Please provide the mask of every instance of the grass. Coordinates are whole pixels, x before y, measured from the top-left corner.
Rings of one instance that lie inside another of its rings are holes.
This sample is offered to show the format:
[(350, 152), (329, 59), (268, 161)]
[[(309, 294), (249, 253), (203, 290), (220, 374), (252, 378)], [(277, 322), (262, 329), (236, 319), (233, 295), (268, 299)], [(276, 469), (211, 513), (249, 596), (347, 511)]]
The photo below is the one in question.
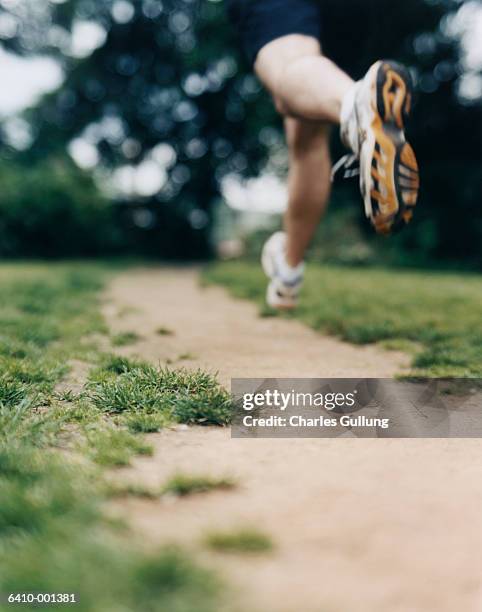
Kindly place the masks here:
[[(163, 549), (148, 554), (135, 546), (129, 535), (104, 517), (102, 507), (110, 495), (103, 476), (103, 468), (127, 464), (134, 455), (151, 453), (150, 446), (140, 434), (181, 418), (183, 402), (200, 418), (215, 409), (202, 404), (203, 398), (213, 397), (227, 412), (227, 399), (213, 378), (201, 373), (162, 371), (140, 362), (101, 353), (94, 337), (109, 333), (100, 315), (98, 292), (111, 272), (109, 267), (92, 264), (50, 264), (1, 264), (0, 274), (0, 592), (70, 592), (78, 594), (79, 604), (75, 607), (82, 612), (102, 612), (109, 610), (138, 611), (208, 612), (214, 610), (221, 586), (214, 575), (200, 567), (181, 550)], [(92, 365), (90, 379), (82, 390), (55, 389), (68, 372), (73, 358)], [(140, 390), (143, 380), (152, 381), (147, 393), (147, 411)], [(158, 412), (159, 401), (155, 388), (170, 409)], [(120, 405), (113, 389), (117, 380), (122, 391)], [(171, 405), (167, 401), (168, 389), (176, 396)]]
[[(366, 268), (341, 267), (312, 263), (309, 267), (300, 307), (291, 315), (300, 319), (316, 330), (337, 336), (355, 344), (381, 343), (390, 348), (408, 350), (413, 355), (411, 375), (435, 377), (482, 377), (482, 284), (479, 275)], [(258, 301), (263, 316), (274, 316), (278, 314), (264, 307), (266, 280), (259, 266), (246, 262), (228, 262), (214, 265), (205, 271), (204, 281), (226, 286), (235, 296)]]
[(197, 356), (192, 353), (187, 352), (181, 354), (177, 357), (177, 361), (184, 361), (195, 360)]
[(155, 488), (149, 487), (136, 483), (113, 483), (107, 485), (106, 492), (109, 497), (133, 497), (147, 499), (151, 500), (160, 499), (164, 496), (186, 497), (199, 494), (207, 493), (217, 490), (232, 490), (236, 485), (235, 481), (230, 478), (216, 478), (209, 476), (181, 474), (177, 474), (171, 478), (160, 488)]
[(232, 531), (214, 531), (207, 534), (204, 540), (207, 547), (218, 552), (229, 553), (264, 553), (271, 552), (274, 547), (272, 540), (268, 535), (252, 528), (243, 528)]
[(116, 334), (112, 337), (112, 345), (117, 347), (121, 347), (131, 345), (136, 343), (140, 341), (141, 337), (135, 332), (131, 331), (127, 331)]
[(160, 499), (162, 495), (160, 490), (137, 483), (131, 483), (120, 482), (116, 483), (109, 483), (106, 485), (105, 492), (109, 498), (125, 498), (132, 497), (141, 499), (152, 500)]
[(164, 427), (170, 424), (170, 420), (163, 415), (155, 414), (147, 414), (143, 412), (135, 412), (127, 417), (124, 421), (129, 431), (133, 433), (155, 433), (160, 431)]
[(142, 438), (122, 429), (110, 426), (101, 426), (87, 431), (84, 442), (86, 455), (96, 463), (102, 466), (122, 466), (129, 465), (131, 458), (136, 455), (152, 455), (153, 451), (152, 446), (144, 442)]
[[(160, 426), (164, 417), (165, 421), (193, 424), (225, 425), (230, 422), (231, 412), (231, 400), (229, 394), (220, 386), (215, 377), (200, 370), (194, 371), (183, 369), (174, 370), (167, 367), (155, 367), (146, 362), (110, 361), (103, 369), (96, 370), (89, 386), (88, 397), (99, 411), (110, 415), (120, 414), (126, 417), (130, 426), (141, 430), (145, 425), (150, 426), (154, 423)], [(158, 416), (157, 420), (146, 417)]]
[(162, 490), (162, 494), (168, 494), (182, 497), (200, 493), (204, 493), (216, 490), (226, 490), (234, 488), (235, 484), (233, 480), (229, 478), (215, 478), (207, 476), (196, 476), (181, 474), (177, 474), (170, 479), (164, 486)]
[(162, 326), (158, 328), (157, 327), (156, 333), (161, 336), (173, 336), (174, 334), (174, 332), (168, 328), (163, 326)]

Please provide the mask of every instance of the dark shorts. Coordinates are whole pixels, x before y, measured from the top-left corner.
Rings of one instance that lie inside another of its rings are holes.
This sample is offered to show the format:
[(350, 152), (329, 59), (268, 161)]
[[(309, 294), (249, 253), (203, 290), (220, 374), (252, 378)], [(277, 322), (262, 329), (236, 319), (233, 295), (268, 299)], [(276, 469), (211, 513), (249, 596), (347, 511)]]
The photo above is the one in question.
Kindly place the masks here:
[(312, 36), (320, 40), (321, 36), (321, 0), (227, 0), (229, 16), (241, 38), (244, 49), (250, 62), (254, 64), (258, 53), (265, 45), (278, 38), (292, 34), (300, 34)]

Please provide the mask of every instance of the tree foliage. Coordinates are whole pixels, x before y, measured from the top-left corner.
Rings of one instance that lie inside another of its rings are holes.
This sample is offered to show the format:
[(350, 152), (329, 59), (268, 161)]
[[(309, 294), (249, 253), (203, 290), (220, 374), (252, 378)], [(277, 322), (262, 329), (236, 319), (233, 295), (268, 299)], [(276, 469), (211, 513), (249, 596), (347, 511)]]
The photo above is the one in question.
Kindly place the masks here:
[(73, 163), (63, 158), (38, 163), (26, 173), (25, 167), (14, 164), (0, 165), (0, 255), (20, 257), (67, 257), (83, 255), (98, 255), (106, 252), (119, 250), (122, 244), (123, 234), (112, 207), (106, 199), (101, 196), (91, 177), (77, 168)]
[[(212, 207), (220, 192), (220, 183), (226, 174), (255, 174), (260, 170), (267, 155), (281, 145), (281, 124), (266, 93), (261, 89), (239, 52), (235, 34), (226, 21), (223, 2), (212, 0), (69, 0), (53, 3), (42, 0), (24, 0), (28, 9), (16, 17), (23, 26), (5, 44), (17, 53), (43, 52), (53, 54), (62, 62), (66, 75), (64, 85), (27, 113), (35, 135), (33, 146), (21, 156), (23, 164), (59, 155), (73, 138), (81, 136), (97, 149), (102, 167), (113, 169), (160, 157), (166, 173), (161, 190), (149, 201), (150, 208), (158, 206), (167, 225), (170, 218), (183, 218), (200, 246), (208, 241)], [(410, 130), (421, 163), (422, 195), (416, 222), (395, 240), (401, 248), (434, 257), (473, 258), (480, 256), (482, 226), (475, 222), (478, 204), (476, 190), (480, 159), (479, 106), (463, 102), (456, 92), (463, 68), (458, 42), (439, 25), (461, 5), (457, 0), (407, 0), (398, 3), (385, 0), (323, 0), (324, 51), (357, 79), (378, 57), (392, 57), (409, 64), (417, 81), (418, 102)], [(100, 24), (106, 33), (105, 43), (84, 59), (70, 56), (68, 50), (69, 32), (82, 20)], [(181, 252), (182, 246), (175, 233), (168, 233)], [(334, 142), (335, 152), (342, 152), (338, 141)]]

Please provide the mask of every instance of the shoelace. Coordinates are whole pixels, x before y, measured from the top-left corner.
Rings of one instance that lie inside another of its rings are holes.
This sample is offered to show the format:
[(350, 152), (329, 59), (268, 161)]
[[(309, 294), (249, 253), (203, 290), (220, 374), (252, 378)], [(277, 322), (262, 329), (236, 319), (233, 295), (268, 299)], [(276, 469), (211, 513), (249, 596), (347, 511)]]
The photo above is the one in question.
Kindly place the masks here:
[(344, 172), (342, 178), (345, 179), (351, 178), (359, 175), (360, 171), (358, 163), (358, 157), (354, 154), (346, 154), (338, 160), (338, 162), (332, 167), (331, 180), (333, 182), (338, 172), (344, 167)]

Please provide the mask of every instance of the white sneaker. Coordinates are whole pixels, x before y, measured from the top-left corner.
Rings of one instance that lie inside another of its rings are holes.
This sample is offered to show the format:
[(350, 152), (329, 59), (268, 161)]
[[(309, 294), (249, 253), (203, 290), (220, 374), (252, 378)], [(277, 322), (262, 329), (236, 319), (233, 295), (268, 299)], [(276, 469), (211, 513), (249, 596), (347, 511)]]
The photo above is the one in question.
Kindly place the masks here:
[(261, 261), (264, 272), (270, 280), (268, 285), (266, 298), (269, 306), (276, 309), (284, 309), (289, 310), (296, 307), (304, 278), (304, 262), (294, 268), (288, 265), (285, 258), (286, 236), (285, 232), (277, 232), (270, 237), (263, 248)]
[(372, 66), (363, 80), (359, 81), (347, 95), (343, 103), (341, 115), (341, 135), (344, 142), (359, 159), (360, 169), (360, 187), (364, 201), (365, 211), (378, 233), (387, 234), (410, 221), (418, 198), (419, 184), (418, 164), (412, 148), (406, 141), (404, 129), (411, 110), (412, 98), (412, 86), (410, 74), (403, 66), (391, 61), (379, 61)]

